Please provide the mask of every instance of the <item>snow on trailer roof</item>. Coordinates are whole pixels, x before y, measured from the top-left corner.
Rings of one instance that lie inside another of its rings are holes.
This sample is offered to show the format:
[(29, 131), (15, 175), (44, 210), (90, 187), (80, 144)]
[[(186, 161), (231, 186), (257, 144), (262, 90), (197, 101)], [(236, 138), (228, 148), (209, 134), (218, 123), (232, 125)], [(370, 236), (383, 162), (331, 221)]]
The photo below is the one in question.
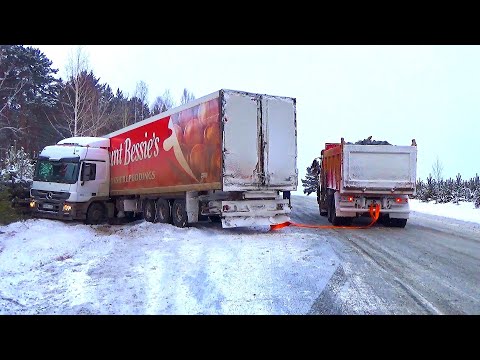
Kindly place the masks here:
[(93, 147), (109, 147), (110, 145), (110, 141), (108, 138), (96, 137), (72, 137), (61, 140), (56, 144), (60, 145), (70, 145), (86, 147), (86, 146)]

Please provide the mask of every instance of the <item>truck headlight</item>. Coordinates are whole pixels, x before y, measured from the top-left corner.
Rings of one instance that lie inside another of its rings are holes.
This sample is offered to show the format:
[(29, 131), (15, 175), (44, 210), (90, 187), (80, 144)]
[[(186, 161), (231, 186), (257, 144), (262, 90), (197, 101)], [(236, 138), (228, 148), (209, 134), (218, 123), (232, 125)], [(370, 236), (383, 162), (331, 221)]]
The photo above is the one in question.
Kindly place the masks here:
[(64, 212), (68, 212), (71, 211), (72, 208), (71, 205), (65, 204), (63, 206), (63, 210)]
[(31, 208), (35, 208), (36, 204), (34, 200), (33, 200), (31, 201), (30, 202), (30, 206)]

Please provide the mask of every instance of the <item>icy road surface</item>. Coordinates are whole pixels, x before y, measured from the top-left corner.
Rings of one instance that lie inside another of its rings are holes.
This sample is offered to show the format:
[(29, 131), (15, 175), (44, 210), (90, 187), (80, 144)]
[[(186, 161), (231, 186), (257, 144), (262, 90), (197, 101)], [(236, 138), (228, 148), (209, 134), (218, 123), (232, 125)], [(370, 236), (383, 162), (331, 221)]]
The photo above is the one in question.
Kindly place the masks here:
[[(124, 225), (103, 225), (93, 226), (40, 219), (0, 226), (0, 314), (464, 314), (479, 314), (480, 250), (480, 225), (413, 212), (405, 229), (387, 228), (380, 224), (365, 230), (285, 228), (271, 233), (267, 227), (235, 229), (222, 229), (219, 224), (199, 224), (183, 230), (169, 225), (139, 221)], [(319, 216), (315, 197), (293, 196), (293, 222), (328, 225), (326, 218)]]

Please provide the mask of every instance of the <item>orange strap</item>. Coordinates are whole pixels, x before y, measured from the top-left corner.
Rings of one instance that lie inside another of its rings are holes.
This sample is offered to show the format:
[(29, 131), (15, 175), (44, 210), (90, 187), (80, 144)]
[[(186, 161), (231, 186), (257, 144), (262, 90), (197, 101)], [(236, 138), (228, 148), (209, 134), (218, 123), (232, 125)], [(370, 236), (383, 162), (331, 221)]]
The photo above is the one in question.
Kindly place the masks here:
[(334, 228), (336, 229), (340, 228), (349, 229), (365, 229), (370, 227), (378, 220), (380, 213), (380, 205), (376, 203), (374, 208), (373, 203), (369, 209), (369, 213), (372, 219), (371, 223), (365, 226), (344, 226), (322, 225), (312, 225), (302, 224), (291, 222), (287, 222), (279, 224), (274, 225), (270, 225), (270, 231), (280, 229), (284, 227), (291, 226), (301, 227), (306, 228), (313, 228), (330, 229)]

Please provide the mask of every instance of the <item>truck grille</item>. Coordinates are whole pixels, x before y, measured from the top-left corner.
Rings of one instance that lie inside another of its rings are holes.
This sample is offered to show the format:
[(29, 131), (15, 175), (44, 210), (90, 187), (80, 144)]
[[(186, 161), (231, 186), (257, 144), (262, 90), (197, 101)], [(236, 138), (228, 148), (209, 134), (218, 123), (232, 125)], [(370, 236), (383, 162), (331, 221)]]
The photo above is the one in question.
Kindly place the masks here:
[(34, 198), (44, 200), (42, 199), (48, 200), (54, 202), (65, 200), (69, 198), (70, 194), (69, 192), (62, 192), (48, 191), (32, 189), (31, 194)]

